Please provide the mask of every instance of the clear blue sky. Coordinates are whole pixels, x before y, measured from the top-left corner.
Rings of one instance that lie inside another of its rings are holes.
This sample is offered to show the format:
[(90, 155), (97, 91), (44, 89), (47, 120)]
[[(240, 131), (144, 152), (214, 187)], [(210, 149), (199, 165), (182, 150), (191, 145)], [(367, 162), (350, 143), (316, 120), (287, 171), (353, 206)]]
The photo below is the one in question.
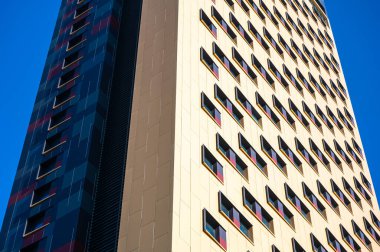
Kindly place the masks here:
[[(0, 74), (1, 78), (0, 107), (1, 120), (0, 129), (0, 224), (2, 221), (20, 155), (26, 131), (47, 53), (58, 11), (61, 0), (35, 0), (33, 1), (6, 1), (1, 5), (2, 9), (0, 17), (0, 51), (1, 61)], [(377, 13), (380, 8), (380, 1), (368, 1), (347, 0), (343, 1), (327, 0), (326, 2), (329, 15), (351, 98), (353, 103), (357, 121), (360, 129), (375, 188), (380, 193), (380, 157), (379, 152), (380, 136), (379, 131), (380, 117), (380, 83), (379, 78), (371, 78), (380, 72), (380, 52), (378, 42), (380, 38), (380, 20)]]

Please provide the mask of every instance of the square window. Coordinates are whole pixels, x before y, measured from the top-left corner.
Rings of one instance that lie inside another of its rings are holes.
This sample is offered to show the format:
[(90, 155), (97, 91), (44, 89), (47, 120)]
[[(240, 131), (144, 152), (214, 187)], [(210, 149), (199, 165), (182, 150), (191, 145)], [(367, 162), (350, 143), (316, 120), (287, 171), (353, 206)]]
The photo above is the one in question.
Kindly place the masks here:
[(45, 154), (52, 151), (57, 148), (61, 145), (65, 143), (66, 141), (66, 137), (62, 134), (64, 133), (60, 132), (52, 136), (47, 139), (46, 139), (43, 150), (43, 154)]
[(55, 188), (52, 187), (52, 182), (50, 182), (34, 190), (30, 206), (32, 207), (38, 204), (39, 204), (55, 195)]
[(85, 41), (85, 38), (83, 33), (81, 34), (80, 34), (69, 40), (67, 46), (66, 51), (68, 51), (72, 49)]
[(25, 228), (24, 232), (24, 236), (30, 235), (31, 234), (46, 227), (49, 223), (46, 219), (46, 212), (43, 211), (27, 219)]
[(61, 154), (59, 154), (48, 159), (40, 164), (37, 176), (37, 179), (40, 179), (48, 175), (58, 169), (62, 166), (62, 158)]

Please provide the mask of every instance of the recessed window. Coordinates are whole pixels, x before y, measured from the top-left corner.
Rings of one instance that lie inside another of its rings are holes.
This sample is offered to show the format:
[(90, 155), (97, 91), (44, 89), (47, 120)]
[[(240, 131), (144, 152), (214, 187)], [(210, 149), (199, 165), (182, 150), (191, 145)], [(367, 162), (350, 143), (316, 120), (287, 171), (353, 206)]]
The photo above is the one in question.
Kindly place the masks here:
[(274, 106), (281, 115), (288, 123), (294, 130), (295, 128), (295, 122), (293, 118), (281, 103), (274, 95), (272, 96), (273, 100), (273, 104)]
[(349, 122), (345, 117), (341, 111), (337, 108), (337, 113), (340, 120), (341, 118), (341, 120), (346, 127), (352, 132), (353, 132), (353, 128)]
[(278, 137), (279, 143), (279, 147), (281, 151), (296, 168), (301, 174), (303, 174), (303, 170), (302, 163), (292, 150), (290, 148), (280, 136)]
[(329, 41), (332, 45), (334, 43), (332, 38), (331, 37), (326, 31), (325, 29), (324, 32), (324, 33), (326, 37)]
[(49, 125), (48, 130), (52, 130), (52, 129), (56, 128), (61, 125), (65, 122), (71, 119), (71, 116), (67, 109), (64, 110), (56, 114), (51, 117)]
[(268, 68), (272, 73), (275, 77), (285, 89), (288, 93), (289, 91), (289, 85), (286, 80), (281, 74), (280, 72), (270, 60), (269, 58), (268, 61)]
[(310, 125), (308, 121), (304, 115), (302, 113), (290, 99), (289, 97), (289, 105), (290, 109), (303, 126), (309, 131), (310, 131)]
[(352, 209), (350, 200), (345, 196), (343, 192), (331, 178), (330, 182), (331, 181), (332, 190), (334, 193), (345, 206), (352, 214)]
[(202, 148), (202, 164), (212, 172), (212, 174), (222, 182), (224, 181), (223, 167), (220, 163), (208, 149), (203, 145)]
[(258, 7), (253, 0), (247, 0), (249, 5), (251, 6), (251, 7), (261, 20), (265, 23), (265, 17), (261, 10)]
[(332, 46), (331, 45), (326, 38), (318, 28), (318, 34), (322, 40), (329, 49), (332, 50)]
[(309, 32), (311, 33), (315, 40), (317, 40), (317, 42), (322, 46), (323, 44), (321, 43), (323, 43), (319, 37), (318, 36), (314, 29), (309, 25), (311, 24), (307, 24)]
[(311, 218), (310, 211), (297, 195), (295, 193), (286, 183), (285, 185), (285, 192), (287, 200), (291, 203), (296, 210), (310, 223), (311, 223)]
[(352, 166), (352, 162), (351, 160), (340, 145), (338, 143), (334, 138), (334, 143), (336, 151), (337, 151), (340, 156), (346, 163), (351, 169), (353, 169)]
[(39, 204), (55, 195), (56, 187), (55, 189), (52, 185), (52, 182), (50, 182), (34, 190), (30, 206), (32, 207), (38, 204)]
[(271, 216), (262, 206), (251, 194), (244, 186), (243, 188), (243, 203), (246, 208), (253, 214), (255, 218), (259, 220), (261, 224), (263, 224), (270, 232), (274, 234), (274, 230), (273, 219)]
[(214, 55), (218, 60), (225, 68), (238, 83), (240, 83), (240, 73), (227, 57), (217, 45), (214, 41), (213, 44), (213, 53)]
[(372, 244), (370, 240), (364, 233), (356, 223), (352, 220), (352, 224), (354, 233), (359, 240), (371, 251), (373, 251), (372, 246)]
[(326, 94), (322, 87), (321, 86), (312, 75), (309, 71), (309, 79), (311, 83), (316, 89), (322, 97), (322, 98), (326, 100)]
[(268, 53), (271, 51), (269, 51), (269, 47), (268, 45), (260, 34), (250, 21), (248, 21), (248, 29), (249, 31), (260, 45), (262, 46), (264, 50)]
[(75, 97), (75, 95), (73, 91), (73, 88), (70, 88), (60, 93), (56, 96), (54, 101), (53, 108), (54, 109), (60, 106), (61, 106), (69, 101)]
[(30, 235), (31, 234), (46, 227), (49, 223), (45, 215), (47, 214), (43, 211), (27, 219), (25, 228), (24, 232), (24, 236)]
[(37, 179), (40, 179), (55, 171), (61, 167), (62, 165), (62, 157), (61, 155), (57, 155), (48, 159), (40, 164), (37, 176)]
[(269, 9), (265, 4), (263, 1), (264, 0), (260, 0), (260, 6), (263, 11), (264, 11), (268, 18), (272, 21), (274, 25), (278, 28), (278, 22)]
[(361, 251), (361, 247), (359, 245), (348, 232), (343, 226), (343, 225), (340, 224), (340, 226), (342, 237), (343, 239), (346, 243), (352, 250), (356, 252), (360, 252)]
[(366, 188), (372, 193), (373, 193), (372, 186), (371, 182), (368, 180), (362, 172), (360, 172), (361, 178), (361, 180)]
[(293, 0), (298, 8), (305, 17), (307, 19), (308, 19), (308, 15), (298, 0)]
[(322, 244), (313, 234), (310, 234), (312, 247), (313, 251), (314, 252), (328, 252), (328, 251)]
[(336, 96), (331, 89), (327, 84), (325, 80), (320, 76), (319, 77), (321, 85), (325, 88), (325, 89), (330, 96), (334, 101), (335, 103), (336, 101)]
[(64, 136), (62, 132), (60, 132), (52, 136), (47, 139), (46, 139), (43, 150), (43, 154), (50, 152), (66, 142), (66, 136)]
[(264, 36), (272, 46), (275, 50), (281, 57), (283, 56), (283, 52), (281, 48), (277, 43), (275, 40), (266, 28), (264, 26), (263, 30)]
[(301, 95), (303, 95), (303, 88), (296, 79), (285, 64), (283, 64), (283, 70), (284, 74), (288, 79)]
[(380, 230), (380, 221), (373, 212), (374, 211), (370, 210), (371, 218), (374, 225)]
[(217, 133), (216, 138), (217, 149), (222, 156), (238, 171), (240, 175), (244, 177), (247, 181), (248, 179), (248, 167), (243, 161), (236, 153), (227, 143), (219, 134), (218, 135)]
[(346, 99), (345, 97), (336, 85), (331, 79), (330, 82), (332, 88), (344, 104), (346, 104)]
[(278, 35), (278, 39), (280, 44), (292, 59), (297, 63), (297, 57), (290, 47), (285, 41), (281, 35), (279, 33)]
[(347, 251), (341, 244), (333, 234), (326, 228), (326, 233), (328, 244), (335, 250), (333, 251), (347, 252)]
[(68, 51), (79, 45), (85, 41), (85, 38), (83, 33), (81, 34), (80, 34), (76, 36), (68, 41), (67, 48), (66, 50)]
[(250, 16), (250, 12), (249, 8), (245, 3), (244, 1), (240, 1), (238, 0), (237, 2), (238, 4), (247, 15)]
[[(229, 14), (230, 22), (232, 25), (242, 37), (245, 42), (251, 47), (253, 47), (253, 41), (251, 37), (249, 36), (247, 32), (243, 27), (238, 21), (232, 13)], [(242, 3), (244, 2), (242, 1), (241, 1)]]
[(340, 215), (339, 206), (338, 204), (333, 198), (327, 190), (322, 184), (319, 180), (317, 180), (317, 184), (319, 193), (322, 197), (333, 210), (339, 215)]
[(291, 45), (293, 49), (294, 49), (297, 54), (308, 67), (308, 62), (309, 62), (308, 60), (301, 50), (298, 46), (294, 41), (295, 40), (291, 39)]
[(227, 23), (222, 17), (213, 5), (211, 11), (213, 17), (222, 29), (235, 44), (237, 43), (237, 37), (236, 35)]
[(365, 228), (372, 238), (378, 243), (380, 243), (380, 236), (372, 226), (369, 221), (365, 218), (363, 216), (363, 220), (364, 222)]
[(217, 38), (217, 29), (215, 25), (212, 22), (205, 12), (201, 9), (200, 12), (200, 19), (201, 21), (204, 25), (215, 38)]
[(289, 22), (292, 27), (297, 33), (302, 39), (303, 37), (303, 35), (301, 31), (298, 27), (297, 25), (293, 20), (287, 12), (286, 14), (286, 18), (288, 22)]
[(343, 131), (343, 126), (339, 121), (338, 119), (334, 114), (329, 108), (329, 107), (326, 106), (327, 113), (330, 118), (337, 127), (343, 132), (342, 129)]
[(297, 138), (295, 138), (296, 146), (296, 148), (298, 152), (311, 167), (318, 175), (318, 171), (317, 162), (313, 159), (311, 155)]
[(202, 48), (200, 50), (200, 58), (202, 62), (210, 71), (218, 80), (219, 78), (219, 68), (211, 58), (207, 52)]
[(342, 163), (340, 159), (337, 156), (330, 146), (329, 146), (325, 140), (322, 140), (324, 149), (325, 151), (331, 159), (338, 167), (341, 171), (343, 169), (342, 167)]
[(226, 231), (215, 219), (206, 209), (203, 209), (203, 231), (211, 238), (220, 246), (225, 250), (227, 250), (227, 240)]
[(329, 73), (329, 69), (327, 65), (323, 60), (321, 56), (319, 54), (315, 49), (314, 47), (313, 49), (314, 55), (315, 57), (325, 70)]
[(303, 85), (309, 92), (314, 98), (315, 96), (315, 91), (304, 76), (298, 68), (296, 68), (296, 71), (298, 79), (300, 80)]
[(243, 233), (246, 238), (252, 242), (253, 242), (253, 238), (252, 225), (237, 209), (226, 197), (223, 193), (219, 192), (219, 211), (242, 233)]
[(313, 14), (311, 10), (305, 2), (304, 0), (303, 3), (304, 10), (305, 8), (306, 10), (309, 15), (309, 17), (310, 15), (316, 24), (318, 20), (317, 19), (314, 14)]
[(371, 196), (369, 194), (361, 184), (356, 178), (357, 177), (352, 178), (354, 179), (354, 183), (356, 188), (362, 196), (369, 204), (372, 208), (373, 205), (371, 200)]
[[(274, 245), (272, 245), (272, 250), (270, 251), (275, 252), (280, 252), (280, 250)], [(282, 0), (280, 0), (280, 1), (281, 1)]]
[(332, 123), (331, 123), (327, 117), (319, 107), (318, 105), (315, 105), (316, 110), (316, 114), (320, 117), (324, 124), (334, 133), (334, 127)]
[(206, 95), (202, 92), (201, 97), (201, 103), (202, 109), (217, 123), (220, 127), (221, 125), (221, 114), (220, 112)]
[(257, 104), (260, 108), (268, 117), (272, 123), (274, 123), (277, 128), (281, 129), (280, 122), (280, 120), (275, 114), (269, 106), (260, 95), (256, 92), (256, 102)]
[(304, 44), (303, 47), (304, 52), (308, 58), (319, 71), (319, 65), (317, 61), (309, 50)]
[(232, 48), (232, 56), (234, 60), (248, 77), (249, 77), (251, 81), (257, 85), (257, 77), (256, 75), (248, 64), (238, 52), (235, 48)]
[(276, 212), (278, 214), (284, 219), (286, 223), (290, 225), (293, 229), (295, 229), (294, 218), (294, 216), (290, 211), (274, 193), (267, 185), (266, 187), (267, 201), (268, 203)]
[[(339, 88), (343, 93), (346, 97), (347, 95), (347, 90), (346, 89), (340, 81), (339, 79), (335, 80), (337, 81), (337, 84)], [(333, 57), (331, 53), (330, 55), (332, 57)]]
[(296, 7), (292, 1), (291, 0), (287, 0), (288, 4), (290, 5), (294, 12), (296, 12), (298, 15), (298, 11)]
[(304, 182), (302, 183), (303, 187), (303, 190), (305, 198), (309, 201), (309, 202), (326, 221), (327, 219), (326, 209), (324, 206), (316, 196)]
[(300, 244), (293, 238), (292, 241), (293, 248), (293, 252), (306, 252), (306, 250), (304, 250)]
[(313, 38), (305, 26), (300, 20), (298, 17), (297, 20), (298, 25), (310, 41), (314, 44), (314, 40)]
[(354, 148), (363, 159), (363, 152), (361, 148), (358, 143), (353, 139), (355, 138), (352, 138), (352, 143)]
[(353, 149), (348, 143), (349, 142), (345, 141), (345, 144), (347, 152), (348, 152), (353, 159), (360, 167), (361, 169), (362, 167), (362, 162), (356, 153)]
[(339, 75), (337, 74), (339, 73), (337, 69), (326, 54), (324, 53), (323, 52), (325, 62), (327, 62), (327, 63), (330, 67), (335, 73), (335, 74)]
[(307, 105), (304, 101), (302, 101), (303, 109), (307, 116), (319, 130), (322, 130), (322, 125), (315, 115), (312, 111)]
[(58, 84), (58, 88), (60, 88), (65, 85), (74, 80), (78, 77), (79, 77), (79, 74), (77, 74), (75, 69), (74, 69), (67, 72), (60, 77)]
[(291, 28), (285, 19), (274, 5), (274, 14), (280, 21), (280, 22), (291, 35)]
[(215, 84), (214, 89), (215, 93), (215, 97), (216, 99), (223, 107), (234, 120), (242, 127), (244, 127), (244, 120), (243, 116), (240, 112), (232, 102), (226, 95), (219, 87), (217, 84)]
[(80, 30), (89, 24), (89, 22), (88, 22), (86, 17), (84, 18), (83, 18), (73, 24), (70, 31), (70, 34), (73, 34)]
[(226, 4), (233, 10), (234, 10), (234, 4), (233, 0), (225, 0)]
[(322, 152), (319, 148), (311, 138), (309, 138), (310, 147), (312, 151), (315, 155), (326, 168), (331, 172), (330, 163), (326, 157), (324, 156)]
[(92, 7), (90, 7), (90, 3), (87, 3), (83, 5), (76, 9), (74, 16), (74, 19), (79, 17), (80, 16), (81, 16), (89, 11)]
[(362, 205), (360, 197), (356, 194), (354, 190), (348, 182), (343, 177), (342, 179), (344, 188), (346, 191), (355, 202), (356, 202), (358, 206), (362, 209)]
[(243, 136), (240, 132), (238, 136), (239, 140), (239, 147), (243, 152), (255, 165), (265, 176), (268, 176), (267, 164), (266, 163), (264, 160), (257, 152), (252, 146)]
[(286, 164), (283, 160), (273, 148), (266, 139), (262, 136), (260, 137), (261, 141), (261, 147), (264, 152), (270, 159), (280, 170), (282, 172), (287, 176), (287, 168)]
[(255, 56), (252, 53), (252, 63), (253, 65), (260, 74), (267, 82), (273, 89), (274, 87), (274, 81), (267, 71)]
[(236, 100), (243, 108), (256, 123), (261, 127), (262, 127), (262, 118), (260, 114), (253, 106), (243, 94), (236, 86), (235, 88), (235, 96)]
[(64, 59), (62, 68), (66, 68), (71, 65), (79, 61), (82, 57), (82, 55), (81, 57), (78, 51), (76, 52), (75, 52), (71, 54)]
[(353, 117), (349, 111), (344, 107), (344, 112), (346, 116), (347, 117), (348, 117), (352, 124), (355, 125), (355, 121)]

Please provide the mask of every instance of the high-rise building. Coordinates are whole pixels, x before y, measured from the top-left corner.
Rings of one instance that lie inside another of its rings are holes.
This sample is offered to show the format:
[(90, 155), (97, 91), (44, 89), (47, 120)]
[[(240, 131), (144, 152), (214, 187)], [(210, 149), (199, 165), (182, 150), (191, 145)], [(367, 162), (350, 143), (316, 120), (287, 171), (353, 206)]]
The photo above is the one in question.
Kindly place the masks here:
[(197, 251), (269, 252), (380, 251), (380, 212), (327, 14), (323, 0), (63, 0), (60, 12), (13, 187), (1, 233), (0, 251), (129, 251)]

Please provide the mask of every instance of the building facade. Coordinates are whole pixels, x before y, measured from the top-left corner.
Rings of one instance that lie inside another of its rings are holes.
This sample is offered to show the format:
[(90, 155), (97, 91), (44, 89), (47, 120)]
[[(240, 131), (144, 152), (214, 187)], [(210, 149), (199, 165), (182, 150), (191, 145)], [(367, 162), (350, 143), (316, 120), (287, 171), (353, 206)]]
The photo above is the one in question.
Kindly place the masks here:
[(111, 251), (117, 249), (119, 221), (126, 157), (125, 153), (127, 146), (137, 43), (141, 9), (141, 1), (104, 0), (62, 0), (57, 21), (37, 95), (1, 232), (0, 251)]
[(333, 36), (323, 0), (146, 0), (142, 1), (64, 0), (54, 34), (1, 233), (0, 251), (237, 251), (294, 251), (380, 251), (380, 213)]

